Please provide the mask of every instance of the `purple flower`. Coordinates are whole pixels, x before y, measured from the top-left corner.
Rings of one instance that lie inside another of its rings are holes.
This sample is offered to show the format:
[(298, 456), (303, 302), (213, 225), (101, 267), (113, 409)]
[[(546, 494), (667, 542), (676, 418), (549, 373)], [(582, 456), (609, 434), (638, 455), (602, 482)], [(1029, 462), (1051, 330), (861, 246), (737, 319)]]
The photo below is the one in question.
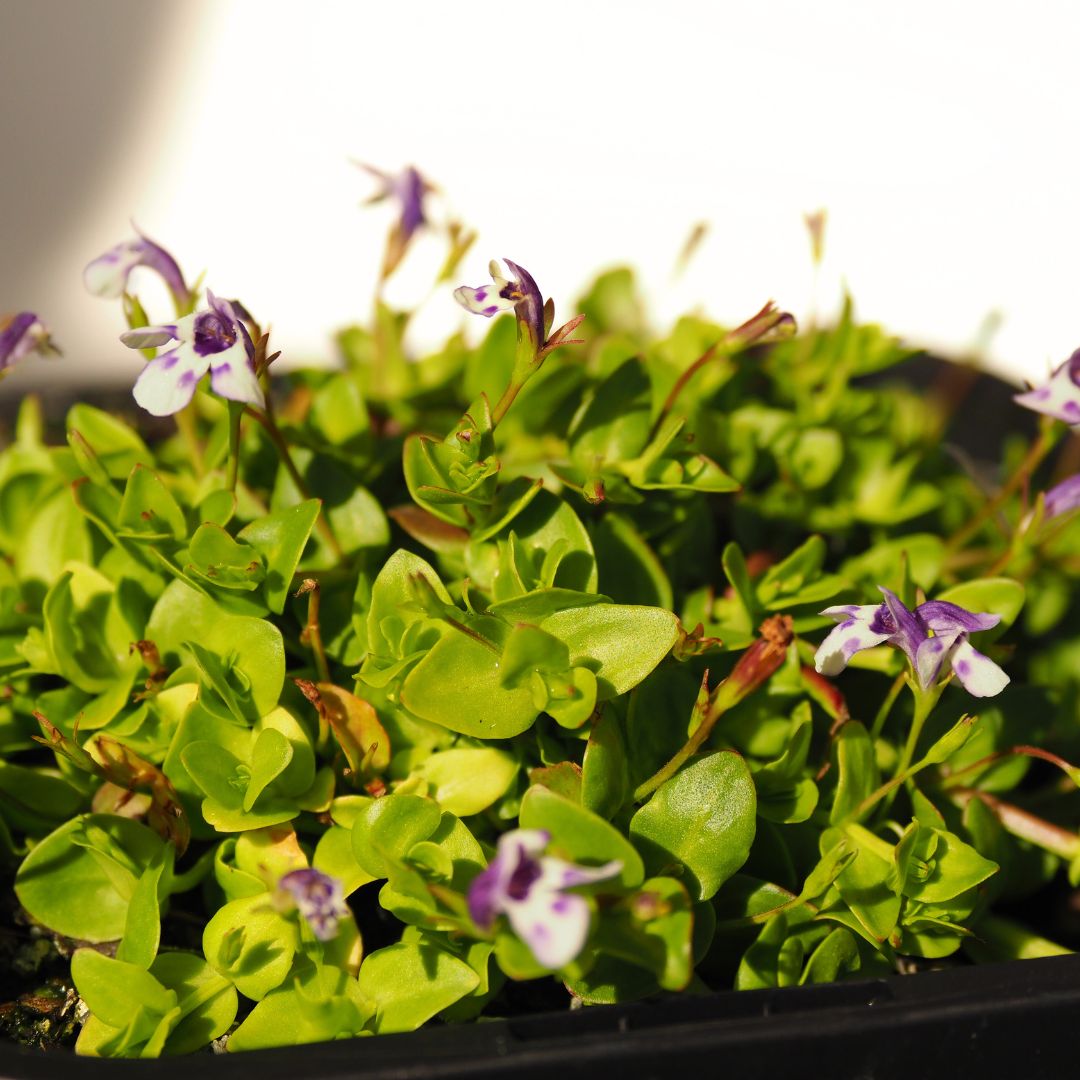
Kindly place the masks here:
[(336, 878), (315, 869), (298, 869), (285, 874), (278, 882), (278, 891), (287, 901), (291, 902), (311, 927), (316, 937), (321, 941), (329, 941), (337, 935), (339, 920), (349, 916), (349, 909), (344, 899), (342, 883)]
[(830, 608), (821, 613), (839, 622), (818, 648), (815, 659), (816, 671), (831, 676), (841, 672), (856, 652), (885, 643), (898, 647), (906, 654), (921, 687), (925, 690), (937, 682), (942, 673), (951, 669), (968, 692), (977, 697), (995, 696), (1008, 684), (1009, 678), (995, 663), (972, 647), (968, 640), (969, 634), (992, 628), (1000, 622), (1000, 615), (970, 612), (955, 604), (943, 601), (927, 601), (911, 611), (888, 589), (879, 587), (886, 600), (880, 605), (848, 605)]
[(590, 908), (584, 897), (564, 890), (614, 877), (621, 870), (621, 862), (613, 861), (599, 867), (581, 867), (543, 853), (550, 841), (550, 834), (543, 830), (518, 829), (503, 834), (498, 841), (497, 855), (486, 869), (474, 879), (468, 893), (468, 904), (471, 917), (480, 929), (489, 931), (499, 913), (506, 915), (514, 932), (526, 943), (539, 963), (550, 969), (562, 968), (576, 958), (585, 944), (590, 924)]
[(1044, 494), (1044, 520), (1052, 519), (1080, 507), (1080, 474), (1076, 474), (1063, 481)]
[(455, 290), (454, 297), (464, 307), (471, 312), (490, 318), (498, 312), (513, 309), (518, 321), (519, 328), (524, 328), (531, 338), (535, 348), (540, 351), (545, 342), (544, 302), (538, 287), (528, 271), (508, 259), (503, 259), (509, 270), (514, 276), (513, 280), (503, 277), (497, 261), (492, 260), (488, 266), (494, 283), (474, 288), (463, 286)]
[(33, 352), (43, 353), (56, 351), (50, 340), (48, 332), (44, 325), (33, 312), (21, 312), (7, 320), (0, 320), (0, 374)]
[(423, 200), (430, 187), (415, 167), (409, 165), (398, 174), (390, 174), (369, 165), (361, 163), (361, 167), (380, 180), (381, 188), (367, 203), (374, 204), (391, 197), (398, 203), (400, 212), (399, 225), (403, 241), (407, 241), (426, 220), (423, 208)]
[(212, 391), (227, 399), (263, 407), (264, 397), (254, 370), (254, 347), (249, 335), (232, 304), (207, 292), (210, 307), (181, 318), (174, 324), (146, 327), (121, 334), (121, 341), (130, 348), (141, 349), (159, 346), (175, 340), (179, 344), (150, 361), (136, 382), (133, 393), (137, 403), (153, 415), (162, 416), (174, 414), (190, 402), (200, 378), (209, 371)]
[(1056, 368), (1046, 383), (1024, 393), (1014, 396), (1014, 400), (1021, 405), (1071, 424), (1080, 424), (1080, 348), (1063, 363)]
[(140, 234), (138, 239), (122, 242), (88, 264), (84, 271), (84, 283), (91, 293), (102, 298), (119, 299), (127, 290), (128, 277), (136, 267), (145, 266), (159, 274), (169, 289), (178, 311), (189, 310), (193, 299), (177, 262), (165, 249)]

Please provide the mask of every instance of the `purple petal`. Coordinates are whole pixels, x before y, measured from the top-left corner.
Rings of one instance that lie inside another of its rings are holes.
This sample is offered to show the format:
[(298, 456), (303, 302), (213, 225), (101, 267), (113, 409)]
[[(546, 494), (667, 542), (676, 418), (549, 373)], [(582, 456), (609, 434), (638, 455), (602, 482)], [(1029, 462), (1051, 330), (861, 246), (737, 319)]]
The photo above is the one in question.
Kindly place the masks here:
[(425, 218), (422, 204), (426, 186), (418, 171), (409, 165), (394, 182), (395, 193), (399, 199), (401, 210), (400, 224), (404, 239), (408, 240), (419, 227), (425, 223)]
[(468, 891), (467, 900), (469, 913), (473, 921), (482, 930), (489, 930), (500, 910), (503, 896), (502, 877), (502, 869), (497, 858), (489, 866), (473, 879)]
[(517, 298), (514, 310), (520, 322), (527, 327), (535, 346), (539, 349), (545, 342), (544, 321), (544, 302), (538, 286), (529, 272), (522, 267), (508, 259), (503, 259), (507, 266), (516, 277), (516, 281), (510, 283), (501, 290), (500, 295), (506, 296), (509, 289)]
[(20, 312), (0, 327), (0, 372), (21, 360), (31, 352), (39, 348), (48, 336), (43, 325), (35, 314), (30, 312)]
[(139, 239), (122, 242), (87, 265), (84, 271), (84, 283), (92, 294), (105, 298), (116, 299), (123, 295), (127, 288), (128, 279), (133, 270), (142, 265), (158, 273), (162, 278), (178, 304), (186, 304), (190, 299), (190, 294), (176, 260), (162, 247), (140, 234)]
[(885, 603), (890, 618), (896, 629), (891, 638), (892, 642), (900, 647), (908, 657), (914, 668), (918, 649), (927, 636), (927, 632), (914, 613), (908, 609), (896, 595), (885, 587), (878, 586), (885, 597)]
[(1080, 507), (1080, 474), (1076, 474), (1058, 484), (1044, 495), (1044, 510), (1045, 520), (1049, 520)]
[(349, 915), (349, 909), (344, 900), (342, 883), (336, 878), (315, 869), (306, 868), (289, 872), (279, 880), (278, 887), (295, 905), (297, 909), (310, 926), (319, 940), (326, 941), (336, 937), (339, 921)]
[(1000, 622), (1001, 615), (989, 613), (973, 613), (953, 603), (944, 601), (928, 601), (917, 608), (915, 614), (922, 623), (936, 634), (973, 633), (992, 628)]
[(973, 648), (965, 639), (952, 652), (951, 665), (959, 681), (970, 694), (977, 697), (991, 697), (1001, 692), (1010, 681), (1009, 676), (994, 662)]
[(225, 352), (213, 355), (209, 359), (211, 378), (211, 387), (214, 393), (229, 400), (241, 402), (261, 408), (265, 406), (264, 394), (241, 339)]

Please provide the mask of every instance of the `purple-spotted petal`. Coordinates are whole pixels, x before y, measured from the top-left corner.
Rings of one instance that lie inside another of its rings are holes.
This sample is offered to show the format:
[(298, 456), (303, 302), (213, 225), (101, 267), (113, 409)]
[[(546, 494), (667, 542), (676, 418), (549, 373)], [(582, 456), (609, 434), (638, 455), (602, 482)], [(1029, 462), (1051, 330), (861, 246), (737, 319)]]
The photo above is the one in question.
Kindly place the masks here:
[(950, 657), (954, 646), (960, 637), (959, 633), (955, 634), (928, 637), (918, 646), (913, 666), (921, 687), (925, 690), (936, 682), (944, 664)]
[(141, 349), (157, 347), (179, 338), (178, 326), (174, 324), (157, 326), (149, 326), (127, 331), (120, 335), (121, 342), (130, 348)]
[(1010, 681), (1009, 677), (997, 664), (976, 650), (964, 638), (954, 649), (950, 659), (952, 668), (957, 678), (968, 692), (977, 697), (992, 697), (1001, 692)]
[(839, 605), (822, 610), (819, 614), (830, 618), (839, 623), (855, 619), (869, 624), (881, 605)]
[(563, 889), (586, 885), (613, 878), (619, 874), (623, 865), (620, 860), (614, 860), (597, 867), (587, 867), (568, 863), (553, 857), (545, 857), (540, 860), (541, 864), (541, 883), (559, 889)]
[(505, 910), (513, 930), (528, 946), (539, 963), (548, 968), (557, 969), (564, 967), (579, 955), (589, 932), (590, 916), (588, 904), (584, 898), (578, 895), (537, 888), (532, 890), (524, 900), (507, 902)]
[(48, 340), (48, 334), (37, 315), (31, 312), (20, 312), (5, 323), (0, 323), (0, 372), (13, 365), (32, 352), (41, 348)]
[(117, 299), (125, 293), (130, 274), (139, 266), (145, 266), (159, 274), (178, 303), (185, 303), (190, 295), (181, 271), (175, 259), (163, 248), (142, 235), (138, 239), (125, 241), (117, 245), (87, 265), (84, 271), (84, 283), (91, 293), (102, 298)]
[(973, 633), (992, 628), (1000, 622), (1002, 616), (991, 613), (974, 613), (950, 602), (937, 600), (925, 602), (917, 607), (915, 614), (922, 623), (936, 634)]
[[(891, 637), (892, 642), (902, 648), (914, 667), (918, 648), (927, 637), (926, 630), (917, 617), (893, 592), (882, 586), (878, 586), (884, 596), (888, 615), (895, 629)], [(882, 619), (882, 628), (888, 624)]]
[(1044, 519), (1049, 520), (1080, 507), (1080, 474), (1076, 474), (1058, 484), (1044, 495)]
[[(868, 619), (856, 616), (847, 618), (836, 626), (820, 644), (815, 655), (815, 668), (819, 673), (829, 676), (835, 676), (843, 670), (856, 652), (877, 646), (888, 640), (890, 635), (873, 629)], [(874, 612), (878, 609), (874, 605), (861, 610)]]
[(198, 355), (190, 343), (184, 343), (148, 362), (135, 384), (133, 391), (136, 402), (154, 416), (172, 415), (189, 404), (200, 378), (205, 374), (209, 366), (208, 360)]
[(1054, 417), (1070, 424), (1080, 424), (1080, 348), (1070, 358), (1056, 369), (1046, 383), (1027, 392), (1014, 396), (1015, 402), (1035, 411)]
[(244, 347), (244, 343), (241, 339), (229, 350), (209, 357), (211, 380), (211, 387), (213, 392), (226, 399), (255, 406), (261, 409), (265, 407), (265, 398), (252, 364)]
[(501, 311), (513, 310), (516, 301), (500, 296), (497, 288), (493, 284), (474, 288), (463, 286), (454, 290), (454, 299), (469, 311), (489, 318)]

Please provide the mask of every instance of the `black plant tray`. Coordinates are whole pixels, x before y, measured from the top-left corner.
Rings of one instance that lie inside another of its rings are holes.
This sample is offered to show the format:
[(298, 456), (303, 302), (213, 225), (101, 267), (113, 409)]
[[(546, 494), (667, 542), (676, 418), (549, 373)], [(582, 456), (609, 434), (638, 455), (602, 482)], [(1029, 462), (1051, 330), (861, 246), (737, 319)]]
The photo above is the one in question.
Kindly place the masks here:
[(209, 1055), (141, 1062), (76, 1058), (65, 1052), (44, 1053), (0, 1045), (0, 1076), (5, 1080), (118, 1080), (185, 1080), (198, 1073), (210, 1080), (346, 1080), (468, 1080), (490, 1078), (525, 1080), (615, 1077), (626, 1080), (724, 1076), (744, 1080), (927, 1080), (967, 1078), (1017, 1080), (1076, 1076), (1076, 1025), (1080, 1019), (1080, 955), (959, 968), (880, 980), (668, 999), (658, 1003), (588, 1008), (578, 1011), (426, 1029), (419, 1032), (213, 1057)]

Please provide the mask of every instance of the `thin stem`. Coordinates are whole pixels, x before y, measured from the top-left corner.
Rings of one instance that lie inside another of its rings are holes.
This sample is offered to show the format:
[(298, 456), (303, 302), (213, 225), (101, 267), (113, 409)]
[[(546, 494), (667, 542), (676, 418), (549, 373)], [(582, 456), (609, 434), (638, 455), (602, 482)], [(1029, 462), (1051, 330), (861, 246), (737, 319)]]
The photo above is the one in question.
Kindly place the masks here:
[(1057, 442), (1058, 434), (1053, 425), (1042, 425), (1037, 438), (1014, 473), (994, 497), (984, 503), (978, 512), (947, 541), (947, 550), (952, 551), (964, 545), (1002, 506), (1005, 502), (1029, 480), (1031, 475)]
[[(309, 488), (299, 471), (291, 455), (286, 439), (272, 418), (248, 406), (244, 411), (260, 423), (274, 444), (289, 475), (302, 498), (306, 500), (312, 498)], [(321, 510), (315, 525), (339, 561), (345, 561), (346, 555), (323, 510)]]
[(294, 595), (298, 597), (306, 593), (309, 597), (307, 622), (301, 634), (301, 642), (312, 649), (319, 680), (324, 683), (330, 683), (329, 666), (322, 639), (319, 620), (320, 598), (320, 586), (318, 580), (306, 577), (298, 590)]
[(236, 408), (230, 404), (229, 429), (229, 455), (228, 490), (235, 495), (239, 470), (240, 446), (240, 428), (243, 412), (241, 408)]
[(717, 342), (712, 345), (688, 367), (681, 373), (666, 398), (650, 431), (650, 439), (655, 436), (665, 418), (669, 414), (680, 395), (696, 373), (713, 359), (718, 348), (724, 342)]
[(492, 427), (496, 426), (506, 415), (525, 383), (521, 381), (511, 381), (492, 410)]
[(1010, 834), (1030, 842), (1069, 862), (1080, 856), (1080, 836), (1055, 824), (983, 791), (962, 788), (951, 791), (949, 796), (956, 805), (963, 807), (975, 797), (992, 811), (1002, 825)]
[(886, 794), (882, 809), (885, 813), (891, 805), (900, 783), (910, 775), (909, 771), (918, 741), (926, 721), (936, 705), (945, 686), (943, 682), (927, 690), (921, 689), (912, 681), (912, 690), (915, 700), (915, 708), (911, 727), (897, 766), (893, 779)]

